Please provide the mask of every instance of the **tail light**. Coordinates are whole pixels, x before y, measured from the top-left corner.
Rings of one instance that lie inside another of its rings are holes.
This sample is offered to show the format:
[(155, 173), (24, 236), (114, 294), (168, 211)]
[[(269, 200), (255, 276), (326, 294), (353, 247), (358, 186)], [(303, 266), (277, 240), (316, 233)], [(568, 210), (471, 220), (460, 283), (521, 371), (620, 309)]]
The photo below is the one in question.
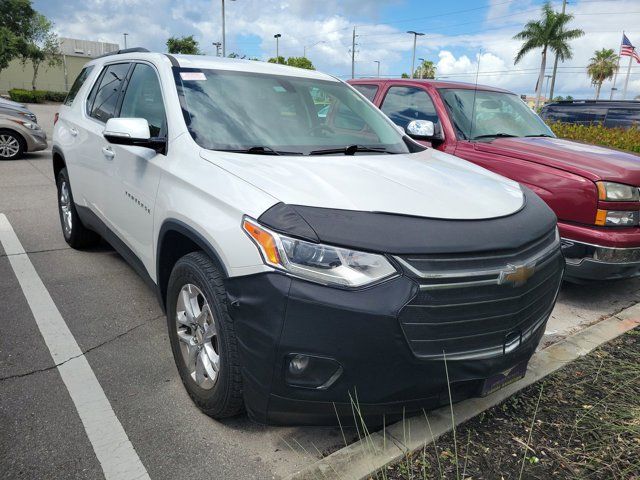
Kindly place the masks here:
[(57, 111), (54, 115), (54, 119), (53, 124), (55, 125), (57, 122), (59, 118), (59, 114)]

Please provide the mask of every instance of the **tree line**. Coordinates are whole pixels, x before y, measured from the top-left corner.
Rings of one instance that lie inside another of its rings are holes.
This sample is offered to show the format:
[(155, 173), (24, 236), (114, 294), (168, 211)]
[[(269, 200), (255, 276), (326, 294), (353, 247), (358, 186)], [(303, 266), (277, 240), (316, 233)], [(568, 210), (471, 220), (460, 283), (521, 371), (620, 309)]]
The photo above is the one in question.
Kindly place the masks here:
[(0, 72), (8, 67), (9, 63), (16, 58), (20, 59), (23, 66), (30, 64), (32, 68), (32, 89), (35, 90), (37, 76), (42, 66), (46, 68), (60, 65), (62, 61), (58, 38), (53, 29), (53, 23), (34, 9), (30, 0), (0, 0)]
[[(168, 53), (177, 54), (202, 55), (205, 53), (200, 50), (198, 41), (194, 39), (193, 35), (178, 37), (170, 37), (166, 43)], [(299, 57), (290, 57), (286, 58), (282, 56), (278, 56), (277, 58), (273, 57), (266, 60), (270, 63), (276, 63), (306, 69), (315, 70), (315, 67), (309, 59), (303, 56)], [(249, 57), (235, 53), (231, 53), (226, 57), (260, 61), (260, 59), (253, 57)]]

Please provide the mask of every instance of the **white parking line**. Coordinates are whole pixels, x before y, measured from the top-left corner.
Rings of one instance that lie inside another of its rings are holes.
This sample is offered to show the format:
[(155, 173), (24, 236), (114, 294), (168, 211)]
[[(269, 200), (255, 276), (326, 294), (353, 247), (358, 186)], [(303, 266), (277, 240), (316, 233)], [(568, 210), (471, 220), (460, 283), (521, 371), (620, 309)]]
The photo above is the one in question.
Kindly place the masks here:
[(107, 480), (142, 479), (149, 479), (149, 475), (133, 447), (90, 366), (23, 248), (9, 221), (4, 214), (0, 214), (0, 240), (47, 346), (70, 395)]

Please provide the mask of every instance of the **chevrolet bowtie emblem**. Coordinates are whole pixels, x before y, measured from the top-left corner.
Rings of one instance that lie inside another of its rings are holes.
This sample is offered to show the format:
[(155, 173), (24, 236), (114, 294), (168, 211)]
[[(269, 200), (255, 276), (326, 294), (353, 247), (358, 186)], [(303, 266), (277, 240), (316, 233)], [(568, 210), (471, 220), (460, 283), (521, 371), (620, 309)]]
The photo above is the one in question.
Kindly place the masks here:
[(498, 285), (505, 285), (509, 284), (515, 287), (523, 285), (535, 272), (536, 267), (535, 262), (525, 265), (516, 265), (508, 264), (505, 270), (501, 270), (498, 280)]

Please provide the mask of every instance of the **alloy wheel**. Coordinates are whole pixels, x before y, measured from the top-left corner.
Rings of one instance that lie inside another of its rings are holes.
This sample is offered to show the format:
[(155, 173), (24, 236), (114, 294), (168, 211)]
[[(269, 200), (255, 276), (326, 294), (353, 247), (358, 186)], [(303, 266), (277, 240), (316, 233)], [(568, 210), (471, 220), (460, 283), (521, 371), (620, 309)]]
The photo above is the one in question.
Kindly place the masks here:
[(62, 180), (60, 187), (59, 199), (60, 203), (60, 209), (62, 217), (64, 233), (67, 238), (71, 235), (73, 225), (71, 205), (71, 198), (67, 181), (66, 180)]
[(183, 359), (190, 376), (200, 387), (207, 390), (213, 388), (217, 380), (220, 368), (219, 341), (217, 326), (213, 313), (206, 298), (201, 290), (193, 284), (187, 284), (182, 287), (177, 298), (176, 313), (176, 324), (177, 334)]
[(18, 139), (11, 135), (2, 134), (0, 137), (0, 157), (6, 158), (10, 158), (14, 156), (19, 152), (20, 146)]

